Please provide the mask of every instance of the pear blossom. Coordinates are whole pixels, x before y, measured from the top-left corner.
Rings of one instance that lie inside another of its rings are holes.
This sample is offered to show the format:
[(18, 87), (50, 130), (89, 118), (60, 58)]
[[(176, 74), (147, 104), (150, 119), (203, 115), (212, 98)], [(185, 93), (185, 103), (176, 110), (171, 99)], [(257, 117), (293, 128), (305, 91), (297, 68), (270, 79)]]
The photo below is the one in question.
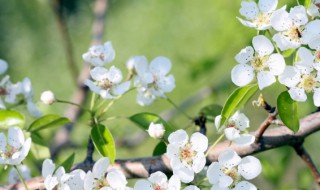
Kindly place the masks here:
[(314, 55), (310, 50), (306, 49), (308, 48), (300, 47), (297, 53), (300, 60), (296, 62), (294, 66), (287, 66), (284, 73), (279, 76), (279, 82), (285, 85), (290, 89), (288, 91), (292, 99), (298, 101), (303, 102), (307, 100), (307, 95), (305, 94), (313, 92), (313, 101), (316, 106), (320, 106), (320, 65), (318, 56), (319, 52)]
[(302, 27), (308, 23), (308, 19), (305, 7), (300, 5), (294, 7), (290, 9), (290, 13), (289, 13), (284, 9), (280, 9), (274, 12), (273, 13), (270, 20), (272, 26), (278, 33), (274, 35), (272, 39), (276, 42), (277, 45), (280, 49), (282, 51), (290, 49), (294, 49), (299, 48), (302, 42), (301, 39), (303, 35), (302, 31), (303, 31), (304, 27)]
[(320, 0), (313, 0), (309, 5), (307, 11), (308, 14), (312, 17), (316, 17), (320, 16), (319, 10), (320, 8)]
[(193, 133), (189, 142), (189, 137), (185, 130), (180, 129), (180, 130), (174, 132), (169, 135), (168, 139), (169, 143), (167, 147), (167, 155), (170, 160), (170, 164), (173, 170), (173, 174), (178, 176), (182, 182), (187, 183), (191, 182), (194, 178), (195, 173), (199, 173), (205, 166), (206, 160), (204, 153), (208, 146), (208, 140), (206, 136), (198, 132)]
[(175, 79), (172, 74), (168, 75), (171, 69), (171, 62), (168, 58), (161, 56), (157, 57), (151, 61), (149, 66), (147, 59), (143, 56), (138, 56), (133, 59), (134, 63), (135, 71), (137, 75), (134, 80), (134, 86), (138, 87), (138, 91), (137, 100), (138, 104), (143, 106), (152, 104), (154, 100), (158, 97), (162, 98), (166, 98), (165, 93), (171, 92), (175, 87)]
[(168, 181), (167, 176), (163, 173), (159, 171), (158, 172), (152, 173), (148, 179), (149, 180), (139, 180), (135, 183), (134, 190), (180, 190), (181, 186), (181, 184), (180, 180), (178, 176), (174, 175)]
[(156, 124), (152, 122), (151, 122), (148, 129), (148, 134), (153, 138), (157, 139), (161, 139), (163, 136), (165, 132), (165, 129), (162, 123)]
[(258, 35), (253, 38), (252, 43), (253, 47), (249, 46), (241, 50), (235, 57), (236, 60), (239, 64), (234, 67), (231, 72), (231, 78), (234, 84), (238, 86), (244, 86), (250, 83), (255, 77), (257, 75), (259, 89), (261, 90), (277, 81), (275, 77), (283, 72), (285, 67), (285, 61), (282, 55), (277, 53), (271, 53), (274, 51), (274, 47), (269, 39), (262, 35)]
[(319, 31), (320, 25), (320, 20), (317, 19), (312, 21), (307, 24), (302, 32), (302, 36), (301, 40), (303, 44), (307, 44), (308, 45), (312, 48), (311, 46), (315, 43), (313, 42), (320, 38), (320, 29)]
[(84, 60), (85, 61), (93, 65), (93, 66), (97, 66), (101, 67), (108, 63), (112, 62), (114, 60), (115, 56), (115, 52), (112, 46), (112, 43), (108, 41), (102, 45), (96, 45), (89, 48), (88, 52), (84, 53), (82, 56), (82, 57)]
[(254, 136), (250, 134), (239, 134), (249, 128), (249, 119), (242, 113), (236, 112), (225, 124), (220, 127), (221, 115), (218, 115), (215, 119), (215, 125), (218, 131), (223, 130), (225, 134), (227, 139), (233, 142), (238, 145), (248, 145), (252, 144), (255, 140), (255, 136)]
[(6, 72), (8, 68), (8, 63), (4, 60), (0, 59), (0, 75)]
[(26, 140), (22, 131), (19, 127), (10, 127), (8, 130), (8, 136), (6, 137), (4, 133), (0, 133), (0, 164), (9, 165), (18, 165), (25, 159), (29, 152), (31, 145), (31, 137)]
[[(16, 102), (16, 99), (17, 95), (21, 93), (21, 82), (14, 84), (10, 81), (10, 78), (7, 74), (0, 82), (0, 96), (2, 96), (3, 97), (5, 102), (10, 103), (12, 103), (11, 104)], [(1, 98), (0, 99), (0, 109), (6, 109), (6, 106)]]
[(128, 188), (126, 187), (127, 181), (123, 173), (122, 173), (118, 170), (114, 168), (110, 170), (107, 172), (110, 162), (108, 158), (107, 157), (103, 157), (98, 160), (94, 165), (92, 171), (88, 171), (84, 179), (84, 189), (87, 190), (103, 189), (104, 190), (127, 190)]
[[(212, 162), (207, 171), (207, 175), (209, 183), (212, 184), (211, 190), (219, 190), (223, 189), (228, 190), (228, 189), (239, 190), (244, 190), (242, 189), (251, 190), (256, 190), (257, 188), (252, 184), (246, 180), (250, 180), (256, 177), (260, 174), (262, 169), (260, 161), (256, 158), (252, 156), (247, 156), (241, 159), (233, 149), (228, 149), (222, 152), (221, 152), (218, 158), (218, 162)], [(245, 180), (241, 180), (244, 178)]]
[(92, 92), (99, 94), (102, 98), (109, 99), (113, 99), (118, 96), (123, 94), (124, 93), (130, 88), (131, 82), (129, 81), (122, 83), (121, 84), (122, 78), (123, 78), (122, 73), (119, 69), (114, 66), (112, 66), (108, 71), (106, 68), (100, 67), (95, 67), (90, 71), (91, 77), (96, 81), (93, 81), (88, 79), (83, 83), (89, 87)]
[(32, 85), (30, 79), (26, 77), (21, 83), (21, 91), (25, 98), (27, 103), (27, 109), (31, 115), (35, 116), (36, 117), (41, 117), (43, 115), (39, 110), (33, 100), (33, 92)]
[(255, 28), (258, 30), (265, 30), (270, 28), (271, 27), (270, 18), (272, 13), (276, 8), (278, 4), (278, 0), (259, 0), (258, 4), (258, 6), (256, 2), (252, 1), (242, 1), (240, 10), (240, 14), (245, 17), (248, 20), (244, 20), (238, 17), (237, 18), (243, 25), (248, 27)]
[[(15, 169), (15, 168), (12, 167), (10, 170), (8, 178), (8, 183), (10, 184), (14, 184), (20, 182), (20, 178), (18, 174)], [(29, 168), (25, 165), (20, 165), (17, 167), (21, 175), (24, 180), (31, 179), (31, 172)]]
[(45, 104), (50, 105), (56, 101), (54, 93), (51, 91), (44, 91), (41, 95), (40, 100), (41, 98), (41, 101)]

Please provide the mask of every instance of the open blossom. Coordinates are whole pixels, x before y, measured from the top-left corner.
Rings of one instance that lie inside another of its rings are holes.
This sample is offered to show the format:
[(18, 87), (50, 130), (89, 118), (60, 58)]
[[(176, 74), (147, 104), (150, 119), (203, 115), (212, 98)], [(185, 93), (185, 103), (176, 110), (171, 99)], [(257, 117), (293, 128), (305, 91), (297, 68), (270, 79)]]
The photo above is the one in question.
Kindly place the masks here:
[[(25, 165), (20, 165), (17, 167), (21, 175), (24, 180), (31, 179), (31, 172), (29, 168)], [(12, 167), (9, 173), (8, 179), (8, 183), (10, 184), (14, 184), (20, 182), (20, 178), (18, 174), (14, 168)]]
[(0, 133), (0, 164), (11, 165), (17, 165), (19, 164), (25, 159), (29, 152), (31, 145), (31, 137), (26, 140), (22, 131), (19, 127), (10, 127), (8, 130), (8, 136), (6, 137), (4, 133)]
[(112, 44), (111, 42), (107, 42), (102, 45), (98, 45), (90, 47), (88, 51), (89, 52), (84, 53), (82, 56), (85, 61), (93, 65), (94, 66), (99, 66), (101, 67), (108, 63), (112, 62), (114, 60), (115, 56), (115, 52), (112, 46)]
[[(21, 93), (21, 82), (14, 84), (10, 81), (10, 78), (7, 74), (0, 82), (0, 94), (4, 99), (4, 101), (11, 104), (16, 102), (16, 99), (17, 95)], [(6, 109), (6, 107), (1, 97), (0, 99), (0, 109)]]
[(301, 46), (298, 51), (298, 56), (300, 61), (296, 62), (294, 66), (287, 66), (284, 73), (279, 76), (279, 82), (289, 87), (288, 91), (292, 99), (298, 101), (303, 102), (307, 100), (307, 95), (305, 94), (313, 92), (313, 98), (315, 106), (320, 106), (320, 61), (320, 53), (315, 51), (315, 55), (309, 50)]
[(271, 24), (274, 29), (279, 32), (273, 36), (273, 40), (275, 41), (277, 45), (282, 51), (290, 49), (295, 49), (299, 47), (302, 43), (301, 39), (304, 34), (303, 35), (303, 31), (304, 27), (302, 27), (308, 23), (308, 18), (306, 12), (306, 10), (304, 6), (296, 6), (292, 8), (291, 8), (289, 13), (284, 9), (280, 9), (274, 12), (271, 17)]
[(309, 5), (307, 11), (307, 12), (310, 16), (315, 17), (320, 16), (319, 10), (320, 8), (320, 0), (313, 0)]
[(101, 67), (97, 67), (93, 68), (90, 72), (91, 76), (95, 81), (90, 80), (88, 79), (84, 82), (90, 89), (92, 91), (98, 94), (103, 98), (108, 99), (113, 99), (118, 96), (121, 95), (127, 91), (130, 87), (131, 82), (129, 81), (122, 83), (121, 84), (122, 78), (123, 78), (122, 73), (119, 69), (114, 66), (113, 66), (108, 70), (105, 68)]
[(48, 190), (83, 190), (84, 183), (83, 182), (85, 176), (85, 172), (81, 170), (75, 170), (70, 173), (66, 173), (64, 168), (61, 166), (56, 169), (54, 164), (51, 159), (47, 159), (43, 162), (42, 169), (42, 176), (43, 176), (45, 180), (44, 181), (45, 188)]
[(249, 182), (244, 180), (250, 180), (256, 177), (260, 174), (262, 169), (260, 161), (256, 158), (252, 156), (247, 156), (241, 159), (234, 150), (228, 149), (222, 152), (221, 152), (218, 158), (218, 162), (212, 162), (207, 171), (207, 176), (209, 181), (212, 186), (211, 190), (226, 190), (230, 189), (237, 190), (244, 190), (242, 189), (251, 190), (255, 190), (257, 189), (254, 185)]
[(227, 122), (226, 120), (226, 124), (220, 127), (221, 115), (217, 116), (215, 119), (215, 125), (218, 130), (224, 130), (227, 139), (239, 145), (248, 145), (253, 143), (256, 137), (250, 134), (241, 134), (239, 133), (245, 130), (249, 127), (249, 119), (242, 113), (236, 112)]
[(168, 180), (167, 176), (163, 173), (159, 171), (158, 172), (152, 173), (148, 179), (149, 180), (138, 180), (135, 185), (134, 188), (134, 190), (180, 190), (181, 186), (180, 178), (175, 175), (172, 176), (168, 182)]
[(271, 26), (270, 19), (272, 12), (276, 9), (278, 2), (278, 0), (259, 0), (258, 4), (258, 6), (256, 2), (252, 1), (243, 1), (241, 4), (240, 14), (245, 17), (248, 20), (244, 20), (238, 17), (236, 18), (244, 25), (250, 27), (255, 28), (258, 30), (265, 30), (270, 28)]
[(156, 124), (155, 124), (152, 122), (151, 122), (148, 129), (148, 133), (152, 138), (161, 139), (163, 136), (165, 132), (165, 129), (162, 123)]
[(266, 87), (276, 82), (275, 76), (280, 74), (284, 71), (285, 65), (285, 61), (282, 55), (277, 53), (271, 53), (274, 51), (274, 47), (269, 39), (262, 35), (258, 35), (253, 38), (252, 43), (253, 47), (249, 46), (243, 49), (237, 54), (235, 58), (239, 64), (232, 69), (231, 76), (233, 83), (239, 86), (244, 86), (250, 83), (254, 78), (257, 74), (258, 85), (261, 90)]
[(149, 66), (147, 60), (144, 56), (137, 56), (132, 58), (132, 62), (134, 62), (135, 71), (137, 75), (134, 80), (134, 85), (138, 88), (138, 92), (137, 101), (141, 106), (150, 105), (157, 97), (166, 98), (165, 93), (171, 92), (175, 87), (175, 79), (173, 75), (168, 75), (171, 69), (171, 62), (168, 58), (161, 56), (157, 57), (151, 62)]
[(301, 40), (303, 44), (306, 44), (310, 46), (311, 47), (315, 40), (316, 42), (320, 37), (320, 29), (319, 31), (320, 25), (320, 20), (317, 19), (310, 22), (306, 25), (302, 33), (302, 37)]
[(107, 172), (110, 163), (109, 158), (105, 157), (100, 159), (94, 164), (92, 171), (88, 171), (88, 172), (85, 177), (84, 182), (84, 189), (87, 190), (93, 190), (97, 189), (108, 190), (127, 190), (128, 188), (126, 187), (127, 181), (123, 173), (122, 173), (118, 170), (114, 168), (110, 170)]
[(21, 83), (21, 92), (24, 96), (27, 103), (27, 109), (31, 115), (37, 117), (41, 117), (42, 115), (42, 114), (37, 107), (33, 100), (33, 92), (32, 85), (30, 79), (26, 77)]
[(179, 176), (180, 180), (185, 183), (191, 182), (194, 178), (195, 173), (199, 173), (205, 166), (206, 160), (204, 153), (208, 146), (208, 141), (207, 137), (202, 134), (198, 132), (194, 133), (191, 137), (189, 142), (189, 137), (185, 130), (179, 130), (170, 134), (168, 138), (169, 143), (167, 147), (167, 155), (170, 160), (170, 162), (173, 172), (173, 174)]

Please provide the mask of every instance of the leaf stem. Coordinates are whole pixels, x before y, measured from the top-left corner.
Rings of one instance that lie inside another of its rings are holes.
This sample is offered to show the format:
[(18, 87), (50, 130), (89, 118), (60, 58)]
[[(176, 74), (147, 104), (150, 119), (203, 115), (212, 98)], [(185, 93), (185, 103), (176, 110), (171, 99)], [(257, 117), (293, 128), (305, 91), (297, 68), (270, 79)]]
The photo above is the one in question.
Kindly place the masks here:
[(76, 103), (68, 101), (56, 99), (56, 102), (61, 103), (63, 103), (73, 105), (78, 107), (83, 110), (88, 112), (91, 113), (92, 111)]
[(211, 151), (221, 140), (225, 135), (224, 132), (210, 147), (207, 151), (207, 154), (206, 152), (205, 156), (206, 158)]
[(16, 171), (18, 175), (26, 190), (29, 190), (26, 184), (24, 179), (21, 174), (16, 165), (13, 166)]

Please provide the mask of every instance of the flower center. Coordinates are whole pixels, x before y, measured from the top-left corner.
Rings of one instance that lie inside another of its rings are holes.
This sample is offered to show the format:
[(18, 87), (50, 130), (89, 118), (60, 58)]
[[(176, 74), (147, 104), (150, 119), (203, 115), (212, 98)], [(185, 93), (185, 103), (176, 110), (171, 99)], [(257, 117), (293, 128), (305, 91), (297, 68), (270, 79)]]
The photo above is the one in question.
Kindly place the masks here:
[(250, 61), (252, 68), (253, 66), (254, 70), (258, 72), (259, 71), (263, 71), (266, 67), (267, 66), (266, 63), (267, 58), (266, 56), (264, 57), (255, 56), (251, 61), (251, 63)]
[(99, 86), (103, 89), (105, 90), (110, 89), (113, 85), (113, 83), (106, 79), (107, 80), (103, 80), (98, 82), (98, 86)]
[(154, 190), (167, 190), (163, 188), (160, 186), (160, 185), (156, 184), (154, 188)]
[(4, 157), (6, 159), (10, 159), (14, 153), (18, 152), (19, 150), (9, 145), (6, 146), (6, 151), (4, 152), (0, 152), (0, 157)]
[(231, 188), (235, 187), (235, 183), (236, 184), (241, 180), (241, 176), (239, 174), (237, 169), (236, 168), (232, 168), (228, 170), (226, 167), (224, 170), (223, 168), (223, 172), (226, 173), (224, 174), (232, 178), (233, 181), (231, 185), (230, 184), (230, 188)]
[(180, 148), (180, 160), (184, 161), (186, 164), (191, 165), (192, 165), (193, 159), (193, 158), (196, 154), (196, 151), (194, 151), (191, 149), (191, 145), (189, 143), (186, 145), (184, 146), (186, 147)]
[(315, 53), (315, 57), (316, 61), (320, 61), (320, 50), (317, 50)]
[(99, 190), (104, 187), (107, 187), (109, 185), (106, 179), (104, 178), (100, 179), (95, 179), (95, 186), (93, 190)]
[(253, 21), (257, 26), (257, 28), (262, 28), (263, 26), (270, 25), (270, 14), (266, 13), (260, 13), (257, 18)]
[(7, 95), (10, 93), (4, 88), (0, 88), (0, 95), (4, 95), (2, 96)]
[(303, 88), (307, 93), (309, 93), (313, 91), (314, 87), (316, 87), (317, 83), (317, 81), (314, 75), (310, 74), (311, 75), (303, 75), (302, 78), (301, 83), (300, 81), (299, 87)]
[(283, 32), (284, 35), (290, 38), (290, 41), (300, 42), (300, 38), (302, 37), (301, 33), (302, 29), (298, 27), (294, 27), (294, 26), (292, 27), (286, 31)]

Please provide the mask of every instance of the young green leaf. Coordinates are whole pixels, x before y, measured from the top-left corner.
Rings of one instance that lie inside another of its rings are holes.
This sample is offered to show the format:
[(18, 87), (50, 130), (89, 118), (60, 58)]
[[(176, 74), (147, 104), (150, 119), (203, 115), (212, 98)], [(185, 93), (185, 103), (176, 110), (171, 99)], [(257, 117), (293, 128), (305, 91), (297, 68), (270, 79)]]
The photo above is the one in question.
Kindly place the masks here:
[(222, 110), (222, 106), (215, 104), (210, 104), (212, 105), (208, 105), (204, 107), (200, 110), (200, 114), (206, 116), (209, 121), (214, 121), (214, 118), (219, 115), (220, 115)]
[(67, 159), (60, 164), (60, 166), (63, 166), (66, 172), (70, 172), (72, 165), (73, 167), (75, 157), (75, 153), (72, 153)]
[(108, 128), (103, 125), (99, 124), (94, 126), (93, 127), (91, 131), (91, 137), (93, 141), (95, 147), (102, 156), (107, 157), (108, 157), (112, 165), (114, 163), (116, 156), (116, 149), (113, 137)]
[(128, 118), (136, 124), (141, 128), (146, 131), (146, 129), (147, 131), (151, 122), (156, 123), (162, 123), (165, 129), (165, 133), (164, 138), (167, 139), (169, 135), (172, 131), (172, 127), (163, 119), (159, 116), (155, 114), (151, 113), (139, 113), (134, 115)]
[(153, 156), (158, 156), (162, 155), (166, 153), (167, 146), (166, 145), (163, 141), (162, 141), (158, 143), (153, 151)]
[(50, 128), (56, 127), (67, 124), (71, 122), (68, 118), (59, 116), (60, 115), (46, 115), (41, 117), (36, 120), (29, 126), (28, 131), (35, 132), (45, 129)]
[(293, 131), (296, 132), (299, 130), (299, 122), (297, 110), (297, 103), (291, 98), (289, 93), (287, 92), (289, 91), (284, 91), (278, 96), (277, 103), (277, 107), (279, 115), (280, 118), (287, 127)]
[(255, 93), (258, 89), (258, 85), (256, 84), (252, 84), (243, 87), (237, 88), (228, 98), (222, 110), (221, 115), (221, 119), (220, 126), (222, 126), (225, 122), (227, 120), (234, 115), (234, 113), (242, 107)]
[(25, 120), (24, 116), (20, 113), (15, 111), (7, 110), (1, 110), (0, 113), (0, 129), (8, 129), (9, 127), (14, 126), (23, 127), (25, 124)]

